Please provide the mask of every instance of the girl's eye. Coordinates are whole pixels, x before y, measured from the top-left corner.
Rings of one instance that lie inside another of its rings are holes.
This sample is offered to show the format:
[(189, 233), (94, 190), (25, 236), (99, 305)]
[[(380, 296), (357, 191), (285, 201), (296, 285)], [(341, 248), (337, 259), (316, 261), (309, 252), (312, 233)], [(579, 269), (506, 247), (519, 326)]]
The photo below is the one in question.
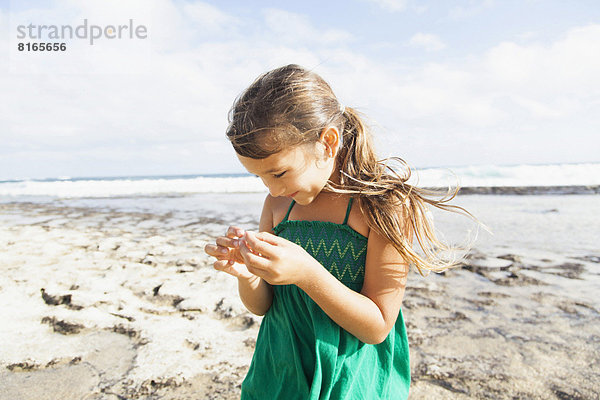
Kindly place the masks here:
[(284, 175), (286, 171), (283, 172), (279, 174), (274, 175), (275, 178), (279, 178)]

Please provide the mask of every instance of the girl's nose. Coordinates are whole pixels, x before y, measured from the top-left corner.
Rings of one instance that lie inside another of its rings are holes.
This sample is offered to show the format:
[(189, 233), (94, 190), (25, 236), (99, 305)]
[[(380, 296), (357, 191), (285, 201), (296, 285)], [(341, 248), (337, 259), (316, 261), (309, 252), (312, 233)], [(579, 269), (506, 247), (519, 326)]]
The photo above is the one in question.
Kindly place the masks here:
[(285, 193), (285, 189), (284, 187), (279, 185), (279, 186), (272, 185), (268, 187), (270, 188), (269, 189), (271, 196), (276, 197), (283, 195)]

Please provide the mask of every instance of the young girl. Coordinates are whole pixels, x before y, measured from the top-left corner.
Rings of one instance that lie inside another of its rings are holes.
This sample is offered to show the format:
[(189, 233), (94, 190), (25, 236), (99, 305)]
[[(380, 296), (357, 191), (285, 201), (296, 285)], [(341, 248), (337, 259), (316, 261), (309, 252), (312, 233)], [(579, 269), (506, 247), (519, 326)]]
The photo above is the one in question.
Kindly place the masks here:
[[(242, 387), (241, 399), (407, 399), (410, 382), (409, 348), (401, 307), (410, 263), (420, 270), (442, 270), (458, 263), (442, 259), (436, 250), (450, 249), (434, 235), (426, 203), (444, 209), (459, 209), (471, 216), (461, 207), (444, 204), (456, 195), (436, 201), (424, 197), (435, 192), (408, 185), (410, 168), (401, 176), (386, 161), (376, 159), (369, 131), (355, 110), (341, 105), (327, 83), (315, 73), (296, 65), (288, 65), (263, 74), (237, 98), (230, 112), (227, 135), (244, 167), (263, 181), (270, 193), (265, 199), (258, 233), (230, 226), (225, 236), (206, 246), (205, 251), (218, 259), (213, 267), (237, 277), (240, 298), (251, 313), (263, 316), (252, 361)], [(412, 250), (413, 236), (417, 238), (425, 257)]]

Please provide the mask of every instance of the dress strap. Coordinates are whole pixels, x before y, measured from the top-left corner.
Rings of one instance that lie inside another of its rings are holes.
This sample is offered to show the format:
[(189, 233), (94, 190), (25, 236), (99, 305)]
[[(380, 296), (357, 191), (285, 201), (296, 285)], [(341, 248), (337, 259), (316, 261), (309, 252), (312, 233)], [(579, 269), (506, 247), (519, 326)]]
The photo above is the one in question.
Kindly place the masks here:
[(292, 201), (286, 214), (283, 220), (282, 219), (282, 223), (283, 221), (287, 221), (290, 213), (294, 204), (295, 204), (295, 200), (292, 200)]
[(353, 197), (350, 197), (347, 208), (346, 215), (344, 220), (343, 225), (346, 225), (348, 220), (349, 215), (351, 208), (353, 200)]

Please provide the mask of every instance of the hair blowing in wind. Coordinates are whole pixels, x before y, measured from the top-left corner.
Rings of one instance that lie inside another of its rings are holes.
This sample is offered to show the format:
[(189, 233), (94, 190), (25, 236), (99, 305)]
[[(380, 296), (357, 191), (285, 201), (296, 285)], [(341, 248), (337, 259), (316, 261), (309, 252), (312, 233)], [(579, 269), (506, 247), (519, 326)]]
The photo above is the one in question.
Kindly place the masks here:
[[(412, 170), (399, 156), (377, 160), (370, 131), (358, 111), (350, 107), (342, 107), (329, 85), (316, 73), (294, 64), (290, 64), (262, 74), (236, 99), (229, 113), (229, 125), (226, 133), (236, 152), (242, 156), (257, 159), (263, 159), (284, 149), (299, 145), (309, 145), (317, 142), (321, 131), (327, 126), (335, 126), (341, 134), (342, 146), (337, 156), (336, 167), (340, 173), (340, 184), (329, 180), (323, 190), (338, 193), (353, 194), (370, 228), (388, 239), (408, 263), (415, 266), (421, 275), (425, 271), (442, 271), (460, 264), (460, 257), (456, 253), (468, 251), (470, 247), (450, 246), (437, 238), (432, 221), (428, 216), (428, 204), (443, 210), (456, 212), (470, 217), (484, 227), (473, 215), (460, 206), (446, 204), (458, 194), (459, 186), (453, 191), (449, 188), (447, 192), (422, 188), (407, 184)], [(413, 248), (413, 237), (417, 239), (423, 255), (418, 254)]]

